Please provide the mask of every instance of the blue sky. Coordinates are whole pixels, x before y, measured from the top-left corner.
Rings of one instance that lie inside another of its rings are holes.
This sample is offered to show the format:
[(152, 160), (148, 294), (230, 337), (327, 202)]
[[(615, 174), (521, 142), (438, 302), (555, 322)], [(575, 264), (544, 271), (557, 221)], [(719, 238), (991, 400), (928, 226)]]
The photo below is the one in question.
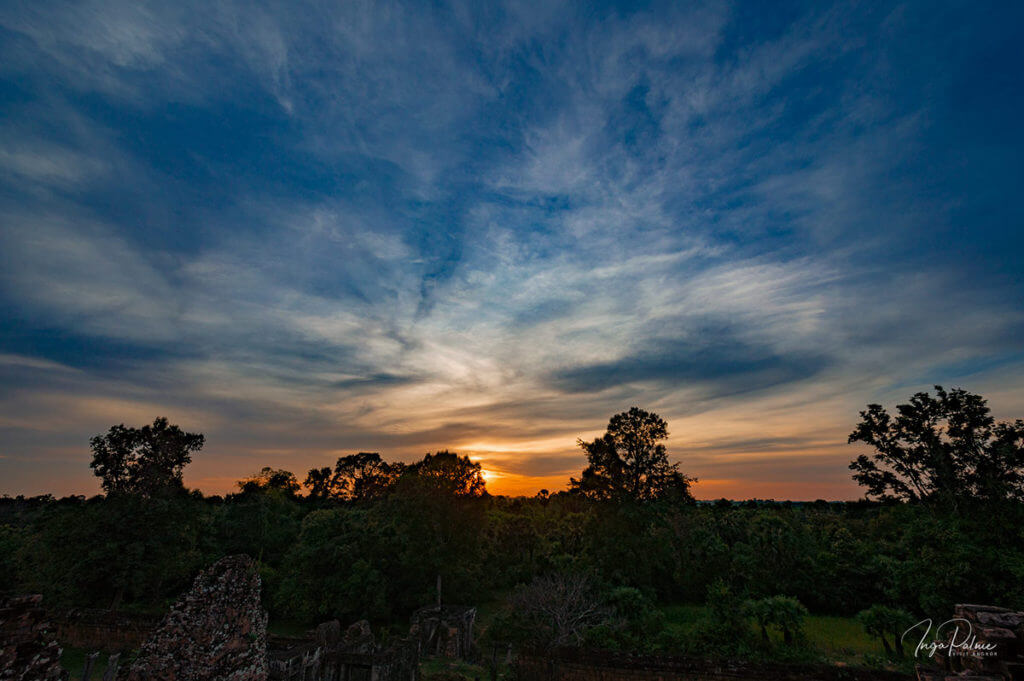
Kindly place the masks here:
[(855, 497), (845, 464), (857, 453), (844, 442), (866, 402), (893, 403), (937, 382), (981, 392), (1001, 417), (1024, 417), (1024, 289), (1019, 258), (1024, 241), (1021, 58), (1017, 33), (1024, 11), (1017, 3), (611, 3), (156, 3), (94, 2), (0, 4), (0, 465), (6, 493), (91, 492), (87, 438), (114, 423), (142, 424), (161, 414), (208, 438), (186, 481), (214, 492), (266, 464), (301, 472), (360, 449), (407, 461), (444, 446), (481, 458), (499, 492), (557, 488), (584, 465), (574, 440), (601, 432), (610, 415), (636, 404), (659, 412), (670, 421), (670, 452), (701, 480), (697, 496)]

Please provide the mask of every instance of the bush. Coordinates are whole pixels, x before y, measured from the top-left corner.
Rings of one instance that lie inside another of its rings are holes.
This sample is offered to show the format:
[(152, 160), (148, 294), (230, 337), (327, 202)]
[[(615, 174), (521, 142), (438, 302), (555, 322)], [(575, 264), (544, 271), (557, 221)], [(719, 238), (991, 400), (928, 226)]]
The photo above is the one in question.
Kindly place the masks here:
[(857, 614), (857, 619), (863, 627), (866, 633), (880, 640), (889, 658), (897, 657), (902, 659), (904, 655), (902, 640), (903, 635), (914, 622), (913, 615), (903, 610), (877, 604)]
[(809, 614), (806, 608), (795, 598), (778, 595), (771, 597), (746, 601), (743, 605), (743, 613), (754, 619), (760, 629), (762, 640), (765, 644), (769, 642), (768, 628), (772, 627), (781, 632), (784, 643), (788, 646), (805, 639), (803, 627), (804, 618)]
[(742, 602), (724, 581), (718, 580), (709, 587), (706, 613), (696, 625), (692, 643), (695, 649), (688, 652), (713, 657), (748, 657), (755, 653), (756, 645), (751, 630), (742, 611)]

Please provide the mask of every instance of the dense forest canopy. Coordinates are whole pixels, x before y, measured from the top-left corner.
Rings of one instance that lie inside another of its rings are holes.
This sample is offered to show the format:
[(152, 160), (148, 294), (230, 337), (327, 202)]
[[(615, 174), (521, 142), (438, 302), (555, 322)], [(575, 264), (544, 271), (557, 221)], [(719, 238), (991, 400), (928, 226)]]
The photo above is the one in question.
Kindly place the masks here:
[[(937, 387), (937, 395), (917, 394), (892, 417), (879, 405), (868, 405), (850, 439), (874, 448), (850, 465), (869, 498), (859, 502), (696, 502), (688, 490), (694, 482), (666, 452), (667, 423), (657, 415), (635, 407), (611, 418), (605, 436), (580, 444), (589, 466), (560, 493), (514, 498), (488, 495), (479, 463), (450, 451), (429, 453), (414, 463), (388, 462), (376, 453), (357, 453), (308, 472), (302, 486), (294, 473), (269, 466), (238, 481), (238, 492), (220, 498), (184, 489), (181, 470), (203, 448), (204, 436), (185, 432), (161, 418), (139, 429), (120, 425), (92, 439), (93, 468), (107, 494), (90, 498), (3, 498), (0, 504), (0, 590), (42, 592), (51, 604), (158, 610), (183, 589), (198, 569), (229, 553), (247, 553), (258, 560), (271, 617), (310, 622), (331, 617), (391, 622), (436, 599), (438, 582), (445, 602), (507, 604), (498, 629), (504, 635), (607, 646), (654, 647), (669, 645), (651, 607), (656, 603), (707, 603), (755, 622), (762, 636), (798, 637), (802, 613), (856, 614), (895, 651), (890, 634), (911, 616), (946, 614), (956, 600), (1024, 606), (1024, 508), (1021, 502), (1023, 422), (994, 423), (982, 397)], [(705, 625), (702, 641), (728, 640), (729, 621)]]

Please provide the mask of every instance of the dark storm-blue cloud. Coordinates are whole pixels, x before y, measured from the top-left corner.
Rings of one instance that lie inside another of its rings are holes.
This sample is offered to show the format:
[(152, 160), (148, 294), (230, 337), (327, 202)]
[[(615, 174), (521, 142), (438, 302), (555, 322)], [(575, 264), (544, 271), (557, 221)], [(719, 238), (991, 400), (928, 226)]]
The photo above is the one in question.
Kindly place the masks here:
[(647, 343), (648, 347), (614, 360), (557, 371), (550, 377), (554, 386), (571, 393), (590, 393), (629, 383), (651, 383), (698, 386), (710, 384), (713, 388), (706, 393), (709, 398), (760, 391), (814, 377), (831, 363), (828, 358), (813, 354), (786, 356), (768, 348), (759, 348), (722, 334), (702, 335), (698, 343), (671, 339)]

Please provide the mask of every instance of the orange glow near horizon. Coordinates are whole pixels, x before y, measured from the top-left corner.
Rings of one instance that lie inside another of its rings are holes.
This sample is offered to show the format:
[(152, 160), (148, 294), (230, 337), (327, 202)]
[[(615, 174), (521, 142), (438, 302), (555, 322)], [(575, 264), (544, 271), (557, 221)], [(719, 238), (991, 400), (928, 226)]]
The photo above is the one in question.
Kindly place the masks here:
[[(751, 484), (749, 480), (704, 478), (693, 485), (691, 491), (697, 500), (713, 500), (722, 498), (741, 500), (757, 498), (764, 499), (811, 501), (821, 498), (832, 501), (839, 500), (853, 500), (863, 497), (862, 493), (853, 482), (833, 482), (786, 481)], [(543, 488), (552, 494), (568, 489), (569, 475), (533, 476), (485, 470), (485, 480), (488, 492), (493, 495), (533, 497)], [(238, 492), (237, 482), (245, 476), (213, 476), (200, 478), (186, 477), (186, 485), (192, 489), (198, 489), (207, 495), (223, 495)], [(85, 489), (80, 485), (71, 486), (57, 485), (49, 491), (57, 496), (76, 494), (94, 495), (100, 493), (98, 484)]]
[[(673, 413), (657, 404), (652, 405), (669, 423), (668, 454), (683, 472), (698, 479), (690, 491), (698, 499), (854, 500), (864, 495), (851, 478), (848, 463), (867, 448), (845, 443), (861, 398), (808, 389), (789, 396), (766, 395), (739, 406), (726, 404), (694, 413)], [(207, 445), (185, 470), (185, 486), (213, 496), (237, 492), (237, 482), (266, 466), (292, 471), (301, 483), (311, 468), (332, 467), (338, 457), (358, 451), (378, 451), (385, 460), (412, 463), (428, 452), (449, 449), (480, 463), (488, 492), (495, 495), (533, 496), (544, 488), (552, 494), (567, 489), (571, 477), (578, 477), (588, 463), (575, 441), (600, 436), (606, 417), (516, 423), (510, 418), (487, 421), (495, 436), (461, 436), (461, 426), (416, 437), (370, 432), (353, 441), (296, 439), (292, 432), (275, 427), (238, 433), (226, 428), (226, 422), (211, 417), (199, 418), (189, 410), (164, 410), (172, 422), (207, 436)], [(56, 445), (36, 451), (0, 451), (0, 458), (6, 467), (4, 495), (99, 495), (99, 482), (90, 469), (89, 437), (104, 430), (101, 425), (126, 421), (117, 414), (124, 404), (99, 401), (70, 411), (75, 432), (71, 437), (54, 428), (36, 431), (38, 436), (57, 433)], [(1002, 421), (1024, 412), (1020, 394), (1003, 385), (980, 386), (979, 393), (990, 395), (995, 417)], [(899, 394), (879, 399), (890, 405), (900, 399)], [(141, 413), (133, 413), (135, 426), (146, 422)], [(614, 413), (614, 408), (601, 408), (604, 413)], [(13, 423), (5, 413), (5, 424)]]

